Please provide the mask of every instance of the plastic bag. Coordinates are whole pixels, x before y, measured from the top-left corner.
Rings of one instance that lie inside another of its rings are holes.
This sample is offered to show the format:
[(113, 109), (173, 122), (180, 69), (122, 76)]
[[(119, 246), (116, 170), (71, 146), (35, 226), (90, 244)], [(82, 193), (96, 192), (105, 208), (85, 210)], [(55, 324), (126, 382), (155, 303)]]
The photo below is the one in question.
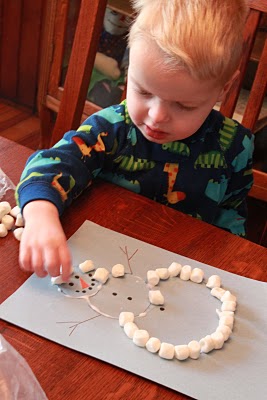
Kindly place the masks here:
[(0, 167), (0, 200), (2, 199), (8, 190), (15, 190), (15, 186), (8, 176), (4, 173), (2, 169)]
[(33, 373), (29, 366), (23, 357), (6, 341), (2, 335), (0, 335), (0, 400), (48, 400), (45, 394)]

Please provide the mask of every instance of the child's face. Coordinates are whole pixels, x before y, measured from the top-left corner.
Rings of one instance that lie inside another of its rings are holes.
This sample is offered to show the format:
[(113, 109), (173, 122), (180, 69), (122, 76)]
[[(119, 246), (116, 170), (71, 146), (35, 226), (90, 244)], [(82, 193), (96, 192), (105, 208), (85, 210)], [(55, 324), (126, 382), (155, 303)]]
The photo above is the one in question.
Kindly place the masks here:
[(149, 43), (144, 39), (137, 39), (132, 45), (130, 52), (130, 61), (128, 74), (127, 99), (127, 104), (130, 116), (133, 122), (140, 130), (145, 137), (150, 141), (161, 144), (173, 141), (184, 139), (194, 134), (201, 126), (215, 104), (221, 97), (224, 89), (213, 80), (207, 81), (201, 81), (194, 79), (186, 70), (168, 71), (166, 66), (161, 64), (162, 55), (161, 51), (154, 43)]

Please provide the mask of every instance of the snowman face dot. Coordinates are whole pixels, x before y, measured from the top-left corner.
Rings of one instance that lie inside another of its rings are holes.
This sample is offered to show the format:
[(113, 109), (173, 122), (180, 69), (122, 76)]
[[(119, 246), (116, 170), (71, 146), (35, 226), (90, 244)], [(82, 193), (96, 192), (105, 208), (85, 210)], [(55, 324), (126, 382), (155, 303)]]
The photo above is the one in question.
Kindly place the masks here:
[(117, 296), (117, 293), (113, 292), (112, 294), (113, 296)]
[(166, 309), (164, 307), (160, 307), (160, 311), (164, 311)]
[(132, 300), (132, 297), (127, 297), (128, 300)]

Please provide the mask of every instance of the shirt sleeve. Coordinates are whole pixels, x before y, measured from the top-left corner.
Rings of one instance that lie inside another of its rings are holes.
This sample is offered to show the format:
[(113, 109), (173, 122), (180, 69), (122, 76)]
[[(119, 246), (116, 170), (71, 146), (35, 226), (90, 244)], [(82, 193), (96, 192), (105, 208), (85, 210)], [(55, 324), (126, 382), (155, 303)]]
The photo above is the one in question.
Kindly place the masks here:
[(249, 191), (253, 184), (253, 176), (252, 161), (254, 146), (254, 135), (252, 135), (250, 131), (246, 130), (239, 150), (231, 163), (232, 171), (224, 197), (220, 203), (219, 207), (219, 211), (213, 223), (217, 226), (240, 236), (245, 237), (246, 233), (247, 209), (246, 199)]
[(24, 169), (15, 193), (17, 202), (21, 209), (29, 202), (35, 200), (46, 200), (52, 202), (57, 208), (61, 215), (64, 209), (90, 185), (94, 177), (96, 177), (103, 167), (106, 154), (109, 154), (116, 151), (124, 137), (121, 133), (125, 131), (125, 124), (126, 116), (124, 104), (122, 104), (102, 110), (91, 116), (75, 131), (74, 130), (67, 132), (61, 140), (54, 146), (50, 149), (35, 152), (28, 160)]

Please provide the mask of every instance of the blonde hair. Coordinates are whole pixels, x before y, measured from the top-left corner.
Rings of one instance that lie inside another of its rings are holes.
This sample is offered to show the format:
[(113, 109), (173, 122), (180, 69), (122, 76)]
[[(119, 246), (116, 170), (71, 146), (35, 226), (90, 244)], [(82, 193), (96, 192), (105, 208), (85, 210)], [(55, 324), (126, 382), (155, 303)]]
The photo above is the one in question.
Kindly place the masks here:
[(242, 37), (244, 26), (248, 12), (246, 0), (131, 0), (137, 15), (129, 31), (129, 47), (139, 38), (152, 39), (164, 53), (164, 63), (170, 68), (185, 68), (194, 77), (198, 79), (217, 79), (223, 83), (227, 82), (237, 69), (242, 51)]

